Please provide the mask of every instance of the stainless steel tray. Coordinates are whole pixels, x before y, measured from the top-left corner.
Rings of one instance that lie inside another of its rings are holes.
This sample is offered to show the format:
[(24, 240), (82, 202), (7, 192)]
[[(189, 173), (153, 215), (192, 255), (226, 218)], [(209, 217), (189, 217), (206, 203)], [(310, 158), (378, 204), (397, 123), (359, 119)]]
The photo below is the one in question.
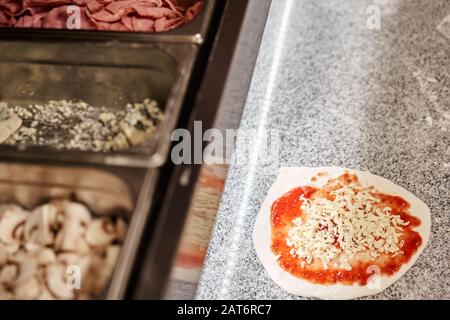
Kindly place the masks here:
[(139, 102), (146, 98), (152, 98), (158, 101), (165, 114), (165, 118), (159, 126), (156, 134), (143, 144), (131, 148), (125, 151), (105, 153), (91, 152), (63, 151), (44, 147), (30, 147), (22, 148), (0, 145), (0, 155), (15, 159), (40, 159), (82, 162), (141, 167), (157, 167), (164, 163), (170, 146), (170, 136), (177, 122), (187, 86), (199, 48), (194, 44), (148, 42), (65, 40), (35, 40), (31, 39), (13, 40), (0, 38), (0, 98), (12, 105), (42, 104), (50, 100), (82, 100), (95, 106), (104, 106), (111, 109), (123, 108), (127, 102)]
[[(62, 37), (68, 39), (88, 39), (86, 38), (101, 40), (125, 40), (163, 42), (197, 43), (198, 44), (202, 43), (207, 32), (217, 0), (204, 0), (204, 5), (202, 10), (198, 16), (192, 21), (173, 30), (167, 32), (155, 33), (127, 32), (94, 31), (76, 30), (35, 29), (27, 28), (0, 28), (0, 36), (14, 37), (18, 35), (28, 37), (41, 39), (45, 38)], [(187, 8), (196, 2), (196, 0), (178, 0), (180, 6)]]
[(94, 215), (103, 215), (120, 214), (128, 221), (129, 226), (112, 279), (109, 286), (105, 291), (103, 295), (95, 298), (118, 299), (123, 298), (137, 250), (149, 212), (152, 199), (152, 195), (157, 175), (157, 171), (150, 171), (144, 176), (135, 172), (131, 169), (116, 170), (115, 174), (108, 172), (106, 168), (68, 167), (51, 166), (36, 164), (16, 164), (0, 162), (0, 203), (15, 203), (24, 207), (30, 209), (51, 199), (70, 199), (79, 201), (87, 205)]

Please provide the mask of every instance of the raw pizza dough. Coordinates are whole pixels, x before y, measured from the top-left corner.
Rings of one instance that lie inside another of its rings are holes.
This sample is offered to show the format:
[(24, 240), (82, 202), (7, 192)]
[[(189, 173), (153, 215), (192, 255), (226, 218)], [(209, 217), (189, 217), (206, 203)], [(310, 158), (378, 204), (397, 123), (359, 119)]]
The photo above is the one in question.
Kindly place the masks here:
[[(386, 179), (371, 173), (337, 167), (322, 167), (316, 168), (300, 167), (280, 168), (278, 177), (270, 189), (261, 207), (254, 226), (253, 235), (253, 241), (257, 256), (273, 281), (289, 293), (300, 296), (327, 299), (351, 299), (380, 293), (400, 278), (415, 262), (426, 246), (430, 236), (431, 224), (430, 211), (426, 204), (409, 192)], [(330, 179), (339, 177), (346, 172), (356, 174), (362, 186), (373, 186), (382, 193), (400, 196), (411, 204), (409, 212), (421, 220), (421, 225), (413, 229), (422, 237), (423, 242), (409, 262), (401, 266), (400, 270), (392, 276), (381, 276), (364, 286), (358, 284), (350, 285), (335, 284), (331, 285), (322, 285), (313, 283), (294, 276), (282, 269), (271, 249), (272, 239), (270, 217), (272, 204), (280, 197), (296, 187), (309, 185), (320, 188)], [(323, 172), (328, 172), (326, 176), (318, 177), (317, 174)], [(315, 182), (310, 181), (313, 176), (318, 178)]]

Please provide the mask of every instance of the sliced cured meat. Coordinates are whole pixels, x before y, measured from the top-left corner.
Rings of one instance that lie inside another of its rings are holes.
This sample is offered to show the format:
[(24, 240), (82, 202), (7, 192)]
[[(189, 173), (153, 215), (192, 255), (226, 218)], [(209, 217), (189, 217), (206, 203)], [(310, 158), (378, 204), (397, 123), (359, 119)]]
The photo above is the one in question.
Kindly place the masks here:
[(119, 21), (124, 14), (125, 13), (125, 9), (121, 9), (114, 13), (112, 13), (109, 11), (105, 9), (104, 9), (100, 11), (93, 14), (92, 13), (92, 18), (98, 21), (103, 22), (114, 22)]
[(40, 28), (42, 27), (42, 23), (43, 19), (47, 16), (47, 13), (43, 12), (39, 13), (36, 13), (32, 15), (32, 27), (35, 28)]
[(88, 9), (91, 13), (95, 13), (103, 9), (104, 5), (100, 2), (96, 0), (91, 0), (86, 3), (87, 10)]
[(155, 21), (155, 23), (154, 28), (156, 32), (161, 32), (171, 30), (176, 28), (182, 24), (183, 20), (179, 18), (173, 18), (169, 19), (165, 17), (164, 17)]
[(190, 21), (194, 19), (200, 12), (203, 6), (203, 3), (201, 2), (197, 2), (191, 7), (187, 10), (186, 15), (185, 15), (187, 20)]
[(130, 16), (126, 15), (124, 16), (122, 16), (121, 21), (124, 26), (125, 26), (128, 31), (133, 31), (133, 29), (132, 18)]
[[(165, 0), (163, 1), (167, 4), (168, 8), (169, 8), (174, 12), (175, 12), (179, 13), (179, 9), (175, 6), (174, 2), (169, 0)], [(158, 6), (160, 7), (163, 5), (161, 4)], [(159, 1), (160, 3), (162, 2), (160, 1)]]
[(23, 16), (19, 18), (16, 23), (16, 27), (18, 27), (29, 28), (33, 26), (33, 18), (30, 16)]
[(43, 18), (43, 23), (42, 25), (44, 28), (61, 29), (67, 28), (67, 23), (68, 19), (67, 8), (69, 6), (61, 6), (53, 9)]
[(141, 18), (133, 16), (131, 19), (132, 23), (132, 27), (134, 31), (143, 32), (150, 32), (154, 31), (154, 27), (155, 23), (153, 20)]
[(126, 8), (130, 8), (133, 2), (134, 1), (126, 0), (117, 0), (119, 1), (114, 1), (106, 5), (105, 9), (112, 13), (116, 13), (117, 12), (121, 9)]
[(132, 5), (132, 6), (137, 12), (141, 17), (148, 17), (153, 19), (157, 19), (165, 17), (168, 18), (173, 18), (177, 16), (177, 13), (173, 11), (168, 8), (160, 7), (154, 7), (148, 6), (144, 4), (134, 4), (136, 5)]
[(29, 7), (44, 6), (49, 6), (53, 8), (63, 5), (75, 4), (73, 0), (23, 0), (23, 8)]
[(78, 6), (80, 10), (81, 29), (88, 29), (143, 32), (159, 32), (171, 30), (195, 18), (199, 13), (202, 7), (203, 1), (199, 1), (187, 9), (180, 8), (176, 0), (2, 0), (0, 4), (0, 26), (34, 28), (48, 28), (63, 29), (68, 28), (68, 20), (76, 11), (69, 6)]
[(0, 11), (0, 25), (7, 26), (10, 24), (10, 19), (5, 13)]
[(5, 2), (0, 2), (0, 12), (7, 12), (10, 14), (14, 14), (20, 11), (21, 7), (21, 6), (18, 2), (10, 1), (8, 3), (8, 0), (5, 4)]

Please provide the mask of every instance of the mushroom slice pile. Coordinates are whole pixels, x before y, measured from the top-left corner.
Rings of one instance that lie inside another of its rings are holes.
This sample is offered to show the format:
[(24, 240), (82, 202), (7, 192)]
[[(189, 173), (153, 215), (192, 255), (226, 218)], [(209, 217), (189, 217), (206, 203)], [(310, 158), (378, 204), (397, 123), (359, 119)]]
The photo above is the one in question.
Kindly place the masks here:
[(0, 205), (0, 300), (15, 299), (37, 299), (41, 300), (60, 299), (89, 299), (100, 293), (105, 287), (110, 279), (116, 263), (122, 243), (127, 230), (127, 225), (122, 218), (110, 217), (94, 218), (88, 208), (82, 204), (68, 201), (53, 201), (29, 211), (23, 209), (15, 205)]
[(5, 102), (0, 102), (0, 144), (7, 140), (10, 136), (20, 128), (22, 124), (22, 120), (16, 114), (9, 110)]

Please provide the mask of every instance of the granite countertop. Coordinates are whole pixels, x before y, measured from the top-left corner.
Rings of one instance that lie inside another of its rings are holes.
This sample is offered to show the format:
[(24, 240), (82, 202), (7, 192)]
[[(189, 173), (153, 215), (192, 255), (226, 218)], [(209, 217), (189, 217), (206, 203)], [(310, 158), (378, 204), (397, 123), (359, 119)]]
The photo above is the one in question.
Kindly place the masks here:
[[(280, 166), (316, 166), (335, 165), (364, 170), (380, 175), (411, 191), (429, 205), (432, 215), (432, 234), (429, 244), (414, 266), (398, 281), (382, 293), (370, 298), (387, 299), (450, 299), (450, 99), (450, 39), (437, 30), (437, 26), (450, 12), (450, 2), (446, 0), (425, 1), (417, 0), (382, 1), (378, 0), (273, 0), (271, 9), (241, 124), (241, 129), (254, 129), (255, 135), (248, 149), (248, 161), (235, 161), (231, 166), (197, 295), (199, 299), (295, 299), (271, 281), (255, 254), (251, 237), (253, 225), (260, 206), (269, 188), (274, 181)], [(374, 3), (382, 6), (381, 30), (370, 30), (367, 26), (367, 8)], [(279, 162), (270, 155), (271, 147), (262, 142), (265, 132), (278, 132), (280, 136)]]

